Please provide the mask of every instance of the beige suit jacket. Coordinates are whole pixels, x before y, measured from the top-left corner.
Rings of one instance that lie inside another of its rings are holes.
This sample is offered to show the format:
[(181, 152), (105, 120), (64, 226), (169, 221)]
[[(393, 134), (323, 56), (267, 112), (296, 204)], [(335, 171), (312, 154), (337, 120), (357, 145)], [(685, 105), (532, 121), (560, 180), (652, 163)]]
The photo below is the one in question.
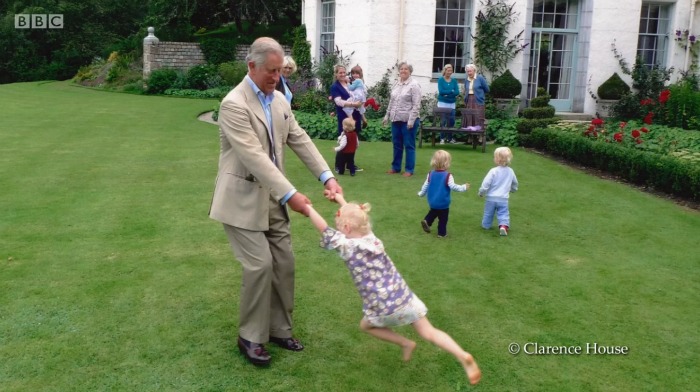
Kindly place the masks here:
[[(209, 215), (213, 219), (231, 226), (253, 231), (264, 231), (269, 229), (269, 206), (271, 197), (279, 201), (294, 188), (284, 173), (285, 146), (289, 146), (317, 179), (329, 167), (306, 132), (299, 126), (283, 94), (276, 91), (271, 107), (274, 141), (270, 141), (266, 117), (260, 101), (247, 81), (244, 80), (225, 97), (220, 106), (219, 117), (221, 147), (217, 178)], [(277, 166), (271, 159), (271, 144), (274, 148)]]

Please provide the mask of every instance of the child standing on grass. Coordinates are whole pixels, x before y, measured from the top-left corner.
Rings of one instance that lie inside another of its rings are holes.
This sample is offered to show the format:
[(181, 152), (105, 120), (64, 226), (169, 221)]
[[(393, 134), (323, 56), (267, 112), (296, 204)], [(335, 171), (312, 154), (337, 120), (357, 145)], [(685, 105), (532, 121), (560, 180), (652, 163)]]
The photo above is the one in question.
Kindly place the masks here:
[(355, 160), (355, 153), (359, 145), (359, 139), (357, 133), (355, 130), (355, 122), (353, 118), (349, 117), (342, 121), (343, 132), (341, 134), (338, 139), (338, 145), (333, 149), (336, 153), (336, 166), (338, 170), (338, 174), (343, 175), (346, 167), (350, 171), (350, 175), (354, 176), (356, 171)]
[(451, 191), (460, 192), (466, 192), (469, 188), (470, 184), (466, 183), (462, 185), (455, 184), (452, 174), (448, 172), (451, 162), (451, 156), (447, 151), (439, 150), (432, 155), (431, 164), (432, 169), (428, 174), (426, 179), (421, 189), (417, 195), (421, 197), (427, 195), (428, 202), (430, 209), (421, 224), (424, 231), (430, 234), (431, 230), (431, 226), (436, 218), (438, 219), (438, 238), (443, 238), (447, 236), (447, 224), (449, 216), (449, 208), (451, 201)]
[(446, 333), (433, 327), (426, 317), (427, 309), (423, 302), (412, 292), (386, 253), (382, 242), (372, 232), (368, 214), (370, 210), (369, 204), (346, 203), (342, 195), (336, 194), (335, 199), (341, 206), (335, 217), (336, 229), (329, 227), (325, 220), (309, 205), (307, 211), (312, 222), (322, 235), (321, 246), (327, 249), (338, 251), (352, 275), (353, 281), (363, 301), (363, 317), (360, 323), (361, 330), (379, 339), (401, 346), (403, 361), (409, 361), (416, 346), (415, 342), (393, 331), (393, 327), (411, 324), (421, 337), (455, 356), (463, 367), (471, 384), (479, 383), (481, 372), (472, 355), (465, 351)]
[(487, 174), (483, 181), (478, 193), (480, 197), (485, 197), (485, 204), (482, 225), (483, 229), (490, 229), (495, 213), (499, 224), (499, 231), (501, 236), (507, 236), (510, 228), (509, 207), (508, 202), (510, 193), (518, 190), (518, 182), (514, 172), (510, 165), (512, 158), (512, 151), (507, 147), (499, 147), (494, 152), (494, 161), (497, 166), (491, 169)]

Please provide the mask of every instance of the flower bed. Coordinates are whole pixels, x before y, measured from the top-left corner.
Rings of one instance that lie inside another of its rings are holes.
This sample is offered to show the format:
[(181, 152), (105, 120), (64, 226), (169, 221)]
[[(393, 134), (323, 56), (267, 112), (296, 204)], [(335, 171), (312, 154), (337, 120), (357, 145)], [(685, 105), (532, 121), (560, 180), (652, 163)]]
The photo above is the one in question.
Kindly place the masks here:
[(700, 201), (700, 132), (682, 130), (637, 122), (606, 124), (600, 119), (594, 119), (590, 125), (553, 126), (533, 131), (528, 141), (531, 146), (580, 164), (596, 168), (620, 177), (633, 183), (648, 186), (660, 191), (696, 201)]

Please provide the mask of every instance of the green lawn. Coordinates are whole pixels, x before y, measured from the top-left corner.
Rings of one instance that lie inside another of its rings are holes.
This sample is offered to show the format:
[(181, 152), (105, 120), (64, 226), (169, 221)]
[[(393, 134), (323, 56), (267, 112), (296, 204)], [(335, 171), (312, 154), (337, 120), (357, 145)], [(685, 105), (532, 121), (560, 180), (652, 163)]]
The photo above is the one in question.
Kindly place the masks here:
[[(297, 354), (271, 346), (272, 366), (262, 370), (247, 364), (235, 346), (240, 271), (220, 225), (206, 217), (216, 172), (219, 145), (216, 127), (196, 120), (197, 114), (214, 108), (214, 101), (138, 96), (97, 91), (59, 83), (0, 84), (0, 391), (511, 391), (677, 391), (698, 389), (700, 361), (700, 258), (697, 245), (700, 232), (700, 214), (619, 183), (590, 176), (531, 152), (515, 149), (513, 166), (521, 185), (511, 199), (512, 234), (506, 238), (480, 228), (482, 201), (475, 192), (492, 163), (493, 145), (484, 153), (464, 146), (444, 145), (453, 155), (452, 171), (458, 182), (471, 182), (472, 191), (454, 194), (447, 240), (423, 233), (419, 223), (428, 209), (426, 199), (417, 197), (434, 148), (418, 149), (417, 175), (410, 179), (383, 174), (389, 167), (391, 147), (388, 143), (362, 143), (356, 159), (366, 171), (339, 179), (348, 199), (371, 203), (375, 232), (410, 285), (429, 307), (429, 319), (475, 355), (484, 374), (478, 387), (469, 387), (460, 365), (449, 355), (421, 342), (410, 363), (401, 363), (399, 349), (360, 332), (361, 302), (339, 257), (318, 247), (318, 234), (304, 216), (293, 215), (292, 228), (297, 259), (296, 334), (308, 348)], [(294, 159), (290, 159), (287, 172), (300, 191), (309, 195), (330, 222), (336, 207), (322, 198), (320, 184)], [(583, 347), (581, 355), (510, 355), (509, 344)], [(629, 347), (628, 355), (586, 355), (586, 344)], [(332, 141), (317, 141), (320, 151), (332, 162)], [(409, 327), (402, 332), (419, 339)]]

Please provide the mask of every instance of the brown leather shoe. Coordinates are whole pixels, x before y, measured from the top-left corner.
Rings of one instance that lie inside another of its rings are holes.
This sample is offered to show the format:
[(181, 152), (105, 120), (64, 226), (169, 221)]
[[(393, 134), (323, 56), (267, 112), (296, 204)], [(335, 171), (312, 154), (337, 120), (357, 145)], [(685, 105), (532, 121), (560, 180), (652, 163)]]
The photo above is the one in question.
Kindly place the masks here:
[(269, 339), (271, 343), (274, 343), (283, 348), (288, 350), (295, 351), (303, 351), (304, 347), (299, 340), (292, 338), (279, 338), (270, 336)]
[(240, 351), (246, 358), (251, 363), (256, 366), (265, 366), (269, 365), (271, 358), (269, 354), (265, 348), (262, 344), (250, 342), (238, 336), (238, 347)]

